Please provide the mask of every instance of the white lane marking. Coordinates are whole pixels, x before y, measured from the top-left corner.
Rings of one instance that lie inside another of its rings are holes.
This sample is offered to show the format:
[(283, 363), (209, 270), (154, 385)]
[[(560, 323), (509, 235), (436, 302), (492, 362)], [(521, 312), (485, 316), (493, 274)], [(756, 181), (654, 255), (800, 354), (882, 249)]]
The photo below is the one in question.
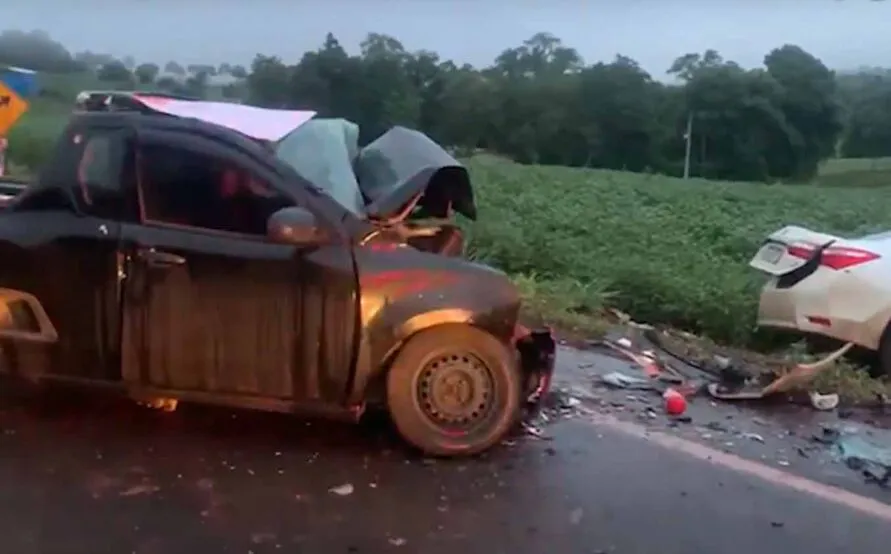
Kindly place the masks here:
[(590, 419), (593, 423), (628, 435), (647, 440), (661, 447), (688, 455), (697, 459), (741, 473), (756, 477), (773, 485), (788, 488), (856, 511), (891, 523), (891, 505), (833, 486), (817, 482), (767, 465), (714, 449), (705, 445), (682, 438), (657, 431), (652, 431), (631, 422), (626, 422), (605, 414), (596, 414)]

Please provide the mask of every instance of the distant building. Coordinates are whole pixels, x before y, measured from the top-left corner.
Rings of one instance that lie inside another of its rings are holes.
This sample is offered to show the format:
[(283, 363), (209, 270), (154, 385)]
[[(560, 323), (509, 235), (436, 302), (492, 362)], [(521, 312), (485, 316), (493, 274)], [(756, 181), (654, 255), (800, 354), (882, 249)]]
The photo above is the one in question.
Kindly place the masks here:
[(209, 100), (223, 100), (227, 99), (232, 95), (227, 95), (227, 91), (231, 90), (242, 85), (244, 80), (240, 79), (228, 74), (208, 75), (205, 85), (206, 97)]
[(33, 70), (12, 66), (8, 66), (0, 65), (0, 78), (7, 86), (18, 94), (22, 98), (29, 98), (37, 94), (38, 88), (37, 72)]
[[(245, 80), (233, 76), (228, 74), (219, 74), (215, 75), (207, 75), (205, 82), (205, 96), (207, 100), (225, 100), (230, 99), (231, 95), (227, 95), (228, 91), (234, 88), (238, 88), (244, 84)], [(189, 80), (197, 76), (194, 72), (186, 72), (182, 74), (162, 71), (156, 76), (156, 82), (165, 81), (171, 81), (181, 86), (186, 86)]]
[(156, 82), (163, 80), (169, 80), (177, 83), (178, 84), (184, 85), (189, 77), (190, 76), (186, 73), (181, 74), (172, 72), (160, 71), (155, 78)]

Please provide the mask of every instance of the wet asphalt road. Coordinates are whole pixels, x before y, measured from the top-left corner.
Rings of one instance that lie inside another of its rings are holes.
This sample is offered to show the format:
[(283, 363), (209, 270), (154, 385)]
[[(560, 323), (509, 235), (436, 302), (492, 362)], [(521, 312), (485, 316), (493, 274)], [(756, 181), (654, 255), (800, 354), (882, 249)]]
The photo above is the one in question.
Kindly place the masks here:
[[(0, 408), (0, 532), (3, 553), (187, 553), (248, 552), (373, 553), (382, 552), (465, 553), (695, 553), (750, 554), (755, 551), (825, 553), (835, 552), (886, 553), (891, 546), (891, 521), (884, 520), (711, 463), (596, 423), (581, 415), (546, 427), (550, 441), (526, 436), (477, 460), (427, 461), (408, 453), (386, 428), (299, 421), (285, 416), (182, 407), (176, 413), (166, 414), (93, 398), (60, 402), (52, 394), (23, 400), (3, 399)], [(891, 501), (891, 492), (863, 483), (851, 470), (823, 460), (820, 453), (800, 454), (805, 433), (784, 436), (795, 423), (762, 421), (745, 412), (701, 403), (692, 408), (693, 423), (670, 428), (660, 416), (647, 415), (646, 401), (625, 392), (595, 391), (585, 404), (631, 421), (647, 420), (644, 424), (775, 466), (784, 455), (783, 470), (842, 487), (883, 502)], [(759, 430), (765, 442), (739, 438), (747, 425)]]

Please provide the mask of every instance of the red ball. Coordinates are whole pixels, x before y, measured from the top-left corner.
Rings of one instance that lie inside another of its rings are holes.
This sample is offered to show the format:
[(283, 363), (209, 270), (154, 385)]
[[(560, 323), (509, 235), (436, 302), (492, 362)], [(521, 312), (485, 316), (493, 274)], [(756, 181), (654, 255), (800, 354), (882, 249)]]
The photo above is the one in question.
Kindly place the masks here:
[(665, 410), (669, 415), (676, 416), (682, 415), (686, 411), (687, 405), (685, 397), (680, 393), (674, 389), (667, 389), (663, 395), (665, 402)]

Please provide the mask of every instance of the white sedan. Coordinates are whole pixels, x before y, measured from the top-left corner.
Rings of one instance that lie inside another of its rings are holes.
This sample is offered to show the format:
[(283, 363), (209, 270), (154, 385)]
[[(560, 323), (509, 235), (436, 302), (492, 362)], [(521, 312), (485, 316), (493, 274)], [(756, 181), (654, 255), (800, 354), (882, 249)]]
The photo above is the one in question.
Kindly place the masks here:
[(758, 325), (763, 326), (790, 329), (827, 336), (877, 352), (881, 370), (891, 376), (891, 333), (888, 329), (891, 318), (891, 231), (852, 239), (847, 239), (794, 226), (787, 226), (769, 236), (750, 263), (751, 267), (768, 274), (769, 279), (762, 291), (759, 304)]

